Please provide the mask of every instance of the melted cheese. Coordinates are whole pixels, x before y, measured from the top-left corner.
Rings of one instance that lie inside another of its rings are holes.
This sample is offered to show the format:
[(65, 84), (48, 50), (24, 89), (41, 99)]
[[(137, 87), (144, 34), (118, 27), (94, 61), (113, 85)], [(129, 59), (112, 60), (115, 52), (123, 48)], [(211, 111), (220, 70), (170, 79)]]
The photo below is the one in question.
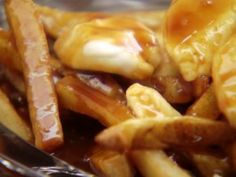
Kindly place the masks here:
[[(134, 79), (144, 79), (152, 75), (154, 69), (158, 66), (160, 58), (159, 53), (160, 48), (157, 41), (154, 33), (140, 23), (130, 19), (121, 20), (118, 17), (104, 20), (98, 20), (88, 23), (81, 24), (76, 26), (59, 37), (55, 45), (55, 51), (63, 63), (73, 68), (94, 71), (99, 71), (117, 74)], [(120, 24), (117, 22), (123, 22)]]

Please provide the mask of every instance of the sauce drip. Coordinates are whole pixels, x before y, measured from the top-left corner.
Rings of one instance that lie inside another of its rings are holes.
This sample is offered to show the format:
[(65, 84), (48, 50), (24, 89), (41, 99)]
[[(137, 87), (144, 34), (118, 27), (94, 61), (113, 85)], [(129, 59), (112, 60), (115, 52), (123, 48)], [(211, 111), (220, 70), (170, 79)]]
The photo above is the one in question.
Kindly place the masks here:
[(234, 7), (233, 6), (233, 0), (177, 0), (172, 3), (172, 4), (168, 11), (167, 15), (166, 28), (166, 36), (168, 40), (169, 41), (173, 44), (177, 44), (185, 41), (192, 37), (191, 36), (191, 35), (205, 28), (208, 24), (212, 23), (220, 16), (229, 9)]

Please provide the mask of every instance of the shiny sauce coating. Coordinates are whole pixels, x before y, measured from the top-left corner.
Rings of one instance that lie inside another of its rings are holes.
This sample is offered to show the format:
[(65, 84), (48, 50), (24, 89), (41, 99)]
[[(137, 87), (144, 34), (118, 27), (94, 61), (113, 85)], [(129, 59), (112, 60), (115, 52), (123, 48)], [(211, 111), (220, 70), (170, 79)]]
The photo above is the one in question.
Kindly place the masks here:
[(232, 8), (233, 0), (197, 0), (193, 1), (185, 0), (177, 0), (172, 2), (172, 4), (169, 9), (168, 12), (166, 27), (165, 31), (167, 35), (168, 41), (171, 41), (172, 44), (176, 45), (182, 42), (184, 42), (188, 39), (191, 38), (191, 35), (198, 32), (199, 31), (204, 29), (208, 24), (212, 23), (223, 13), (229, 9)]

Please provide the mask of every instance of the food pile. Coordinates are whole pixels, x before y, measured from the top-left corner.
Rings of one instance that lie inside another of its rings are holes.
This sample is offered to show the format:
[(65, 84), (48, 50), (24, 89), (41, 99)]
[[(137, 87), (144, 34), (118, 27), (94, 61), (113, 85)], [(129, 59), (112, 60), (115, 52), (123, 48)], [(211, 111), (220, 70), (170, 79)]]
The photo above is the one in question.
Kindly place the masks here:
[(94, 137), (95, 143), (89, 161), (96, 174), (106, 177), (132, 177), (139, 173), (144, 177), (189, 177), (193, 176), (210, 177), (221, 177), (235, 176), (236, 168), (236, 48), (236, 10), (236, 0), (173, 0), (168, 9), (163, 11), (117, 12), (110, 13), (100, 12), (68, 12), (39, 5), (30, 0), (5, 0), (4, 3), (9, 29), (0, 29), (0, 58), (1, 70), (8, 83), (27, 99), (27, 109), (29, 113), (30, 123), (19, 112), (11, 99), (9, 91), (1, 85), (0, 96), (0, 122), (24, 139), (45, 151), (52, 152), (63, 145), (64, 139), (61, 119), (59, 111), (68, 110), (95, 119), (104, 126), (104, 130)]

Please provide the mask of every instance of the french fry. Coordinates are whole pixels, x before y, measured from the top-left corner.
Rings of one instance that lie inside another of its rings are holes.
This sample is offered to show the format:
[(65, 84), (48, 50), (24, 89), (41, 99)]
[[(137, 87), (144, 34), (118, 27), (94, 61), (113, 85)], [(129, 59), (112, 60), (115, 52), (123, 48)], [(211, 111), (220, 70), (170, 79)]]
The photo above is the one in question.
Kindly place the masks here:
[(125, 150), (142, 149), (161, 149), (166, 148), (170, 146), (178, 146), (182, 147), (201, 146), (216, 145), (221, 144), (228, 143), (233, 141), (235, 137), (235, 130), (226, 123), (221, 122), (217, 122), (189, 116), (184, 116), (182, 117), (175, 117), (167, 119), (137, 119), (129, 120), (105, 130), (97, 136), (95, 139), (97, 143), (111, 149), (123, 151)]
[(59, 118), (57, 99), (52, 81), (51, 73), (51, 69), (48, 63), (49, 57), (49, 53), (46, 38), (41, 25), (38, 21), (38, 18), (36, 8), (34, 4), (31, 0), (5, 0), (5, 7), (9, 23), (13, 32), (16, 41), (16, 45), (22, 61), (24, 76), (26, 84), (27, 96), (29, 107), (31, 121), (35, 137), (35, 143), (38, 148), (49, 151), (59, 146), (63, 143), (63, 136), (62, 127)]
[(22, 71), (22, 65), (20, 60), (18, 59), (20, 58), (18, 53), (14, 44), (14, 42), (12, 42), (11, 35), (9, 32), (5, 31), (2, 29), (0, 29), (0, 63), (8, 67), (9, 68), (13, 69), (17, 71)]
[[(156, 111), (157, 115), (153, 116), (156, 118), (162, 118), (164, 113), (161, 113), (161, 109), (165, 113), (172, 116), (181, 115), (173, 108), (154, 90), (150, 88), (142, 86), (138, 84), (134, 84), (128, 89), (126, 93), (128, 104), (133, 111), (133, 113), (140, 118), (150, 118), (148, 112), (146, 116), (145, 114), (147, 109)], [(177, 167), (177, 165), (172, 161), (170, 159), (166, 162), (168, 158), (162, 151), (158, 152), (153, 151), (153, 155), (151, 159), (152, 152), (144, 151), (144, 153), (140, 152), (135, 154), (131, 153), (134, 161), (140, 170), (144, 177), (148, 177), (153, 174), (160, 175), (164, 172), (166, 167), (172, 168), (174, 166), (175, 170), (179, 175), (186, 174), (183, 176), (189, 176), (187, 172)], [(106, 169), (108, 163), (114, 166), (117, 160), (120, 162), (125, 156), (113, 151), (107, 150), (102, 149), (102, 152), (95, 153), (95, 155), (91, 157), (92, 163), (95, 167), (107, 175), (104, 176), (111, 176), (105, 171), (111, 171), (108, 169)], [(148, 96), (154, 96), (150, 101), (150, 104), (153, 102), (155, 103), (159, 102), (156, 106), (148, 105), (148, 103), (135, 99), (138, 97), (145, 97), (144, 100), (148, 100)], [(158, 163), (155, 162), (159, 161), (159, 163), (162, 159), (165, 166), (158, 166)], [(162, 155), (160, 161), (155, 158), (159, 158), (157, 154), (161, 153)], [(135, 114), (139, 109), (143, 114)], [(136, 103), (140, 103), (144, 107), (139, 107)], [(112, 171), (117, 175), (117, 168)], [(168, 173), (169, 176), (173, 175), (173, 173)], [(127, 168), (127, 163), (123, 162)], [(150, 162), (144, 165), (147, 161)], [(151, 170), (153, 172), (147, 172)], [(118, 168), (119, 170), (123, 168)], [(120, 167), (118, 164), (117, 167)], [(142, 111), (143, 109), (146, 111)], [(159, 110), (159, 114), (157, 113)], [(123, 175), (118, 174), (121, 176)], [(154, 169), (155, 166), (155, 171)], [(154, 176), (157, 177), (159, 176)]]
[[(69, 68), (64, 67), (60, 61), (51, 55), (50, 58), (49, 63), (51, 67), (53, 72), (52, 72), (54, 76), (58, 75), (62, 77), (64, 76), (71, 75), (75, 76), (81, 80), (82, 82), (108, 96), (119, 99), (121, 102), (125, 101), (124, 94), (123, 90), (119, 84), (108, 74), (92, 73), (76, 71)], [(16, 89), (23, 93), (25, 89), (24, 88), (23, 80), (21, 78), (22, 68), (20, 60), (20, 57), (17, 51), (13, 41), (11, 41), (10, 34), (9, 32), (5, 31), (1, 30), (3, 31), (0, 31), (0, 52), (7, 51), (12, 51), (10, 52), (4, 53), (3, 57), (1, 53), (0, 55), (0, 63), (6, 66), (6, 68), (4, 68), (4, 73), (9, 81), (14, 85)]]
[(162, 151), (143, 151), (145, 150), (140, 151), (136, 150), (131, 152), (132, 159), (136, 162), (135, 163), (142, 174), (146, 177), (190, 177), (191, 175), (186, 171), (182, 169), (171, 159)]
[(78, 79), (72, 76), (67, 76), (62, 79), (56, 84), (56, 88), (60, 101), (64, 107), (77, 112), (82, 113), (95, 118), (105, 126), (109, 126), (117, 124), (125, 120), (129, 119), (133, 117), (128, 108), (118, 100), (115, 100), (111, 97), (109, 97), (94, 89), (88, 86), (82, 82)]
[[(97, 119), (100, 122), (106, 126), (109, 126), (117, 124), (125, 120), (129, 119), (133, 117), (128, 108), (121, 102), (115, 97), (109, 96), (104, 94), (98, 90), (92, 88), (77, 78), (72, 76), (66, 76), (56, 84), (56, 88), (59, 98), (59, 99), (64, 107), (76, 112), (82, 113)], [(102, 149), (101, 152), (94, 152), (93, 156), (91, 156), (91, 162), (94, 167), (95, 168), (106, 177), (111, 177), (118, 176), (116, 177), (130, 176), (134, 176), (130, 164), (125, 156), (117, 152), (104, 149)]]
[[(223, 45), (231, 36), (235, 32), (235, 28), (236, 22), (234, 19), (236, 18), (236, 14), (232, 8), (232, 7), (236, 5), (236, 0), (228, 0), (226, 1), (222, 0), (214, 1), (214, 7), (212, 4), (205, 1), (185, 0), (174, 1), (169, 8), (166, 15), (165, 25), (163, 26), (164, 32), (164, 37), (167, 50), (171, 57), (175, 62), (179, 69), (182, 75), (186, 81), (193, 81), (202, 75), (211, 76), (212, 62), (215, 58), (214, 54), (218, 51), (219, 46)], [(187, 23), (182, 22), (187, 20)], [(214, 19), (214, 23), (210, 23), (213, 21)]]
[[(143, 86), (139, 84), (133, 84), (128, 88), (126, 92), (127, 102), (133, 113), (136, 117), (141, 119), (144, 118), (149, 118), (164, 119), (168, 117), (175, 116), (180, 116), (181, 114), (172, 107), (157, 91), (151, 88)], [(137, 151), (131, 152), (131, 156), (135, 164), (138, 168), (142, 175), (146, 177), (160, 177), (164, 176), (171, 177), (182, 176), (186, 176), (190, 177), (190, 175), (184, 170), (177, 166), (177, 164), (166, 155), (163, 151), (159, 150), (145, 151)], [(167, 170), (172, 169), (174, 170)]]
[(199, 117), (215, 120), (219, 117), (221, 113), (218, 107), (217, 100), (214, 91), (213, 85), (211, 85), (206, 91), (193, 105), (189, 107), (186, 113), (186, 115), (194, 116)]
[(196, 99), (197, 98), (201, 97), (202, 94), (206, 92), (205, 91), (209, 88), (210, 84), (211, 80), (210, 82), (211, 78), (210, 77), (205, 75), (200, 75), (202, 76), (197, 77), (197, 79), (193, 81), (193, 93)]
[(212, 73), (214, 89), (215, 91), (219, 108), (226, 117), (229, 122), (232, 126), (236, 128), (236, 101), (235, 97), (236, 93), (236, 77), (235, 68), (236, 70), (235, 61), (236, 53), (234, 49), (235, 44), (236, 46), (236, 41), (235, 39), (236, 35), (232, 35), (230, 39), (222, 46), (219, 49), (216, 54), (213, 61), (213, 71)]
[(139, 84), (133, 84), (127, 89), (126, 93), (127, 103), (128, 105), (131, 109), (136, 117), (141, 118), (159, 118), (157, 119), (168, 117), (176, 116), (180, 116), (180, 113), (173, 108), (157, 91), (151, 88), (143, 86)]
[[(160, 42), (161, 46), (161, 50), (162, 59), (159, 66), (156, 69), (153, 75), (150, 80), (150, 83), (147, 85), (158, 90), (169, 103), (178, 104), (188, 103), (189, 102), (193, 100), (193, 91), (192, 85), (191, 83), (184, 80), (180, 73), (168, 54), (164, 46), (163, 41)], [(157, 39), (160, 41), (162, 33), (158, 32), (160, 33), (158, 33), (160, 37)]]
[(17, 71), (6, 68), (3, 69), (4, 74), (6, 77), (6, 78), (16, 89), (18, 91), (21, 93), (25, 94), (26, 93), (25, 89), (25, 85), (22, 73), (20, 73)]
[(125, 95), (123, 90), (116, 80), (114, 80), (112, 76), (108, 74), (89, 73), (77, 72), (75, 72), (74, 75), (84, 83), (90, 87), (97, 90), (106, 95), (113, 98), (113, 99), (117, 99), (122, 102), (125, 102)]
[(197, 167), (203, 177), (211, 177), (219, 175), (220, 176), (224, 177), (231, 176), (229, 175), (233, 172), (230, 169), (229, 159), (225, 157), (219, 157), (216, 155), (209, 154), (203, 153), (191, 152), (190, 155), (194, 163)]
[(90, 157), (91, 163), (93, 168), (95, 168), (98, 173), (105, 177), (130, 177), (134, 176), (134, 170), (131, 165), (127, 158), (124, 154), (119, 153), (115, 151), (107, 150), (101, 147), (97, 146), (95, 146), (93, 154)]
[(15, 110), (13, 106), (11, 104), (7, 96), (0, 90), (0, 111), (1, 113), (0, 118), (0, 122), (12, 131), (18, 135), (25, 140), (29, 142), (30, 140), (31, 142), (33, 137), (32, 134), (31, 130), (28, 126), (18, 114)]

